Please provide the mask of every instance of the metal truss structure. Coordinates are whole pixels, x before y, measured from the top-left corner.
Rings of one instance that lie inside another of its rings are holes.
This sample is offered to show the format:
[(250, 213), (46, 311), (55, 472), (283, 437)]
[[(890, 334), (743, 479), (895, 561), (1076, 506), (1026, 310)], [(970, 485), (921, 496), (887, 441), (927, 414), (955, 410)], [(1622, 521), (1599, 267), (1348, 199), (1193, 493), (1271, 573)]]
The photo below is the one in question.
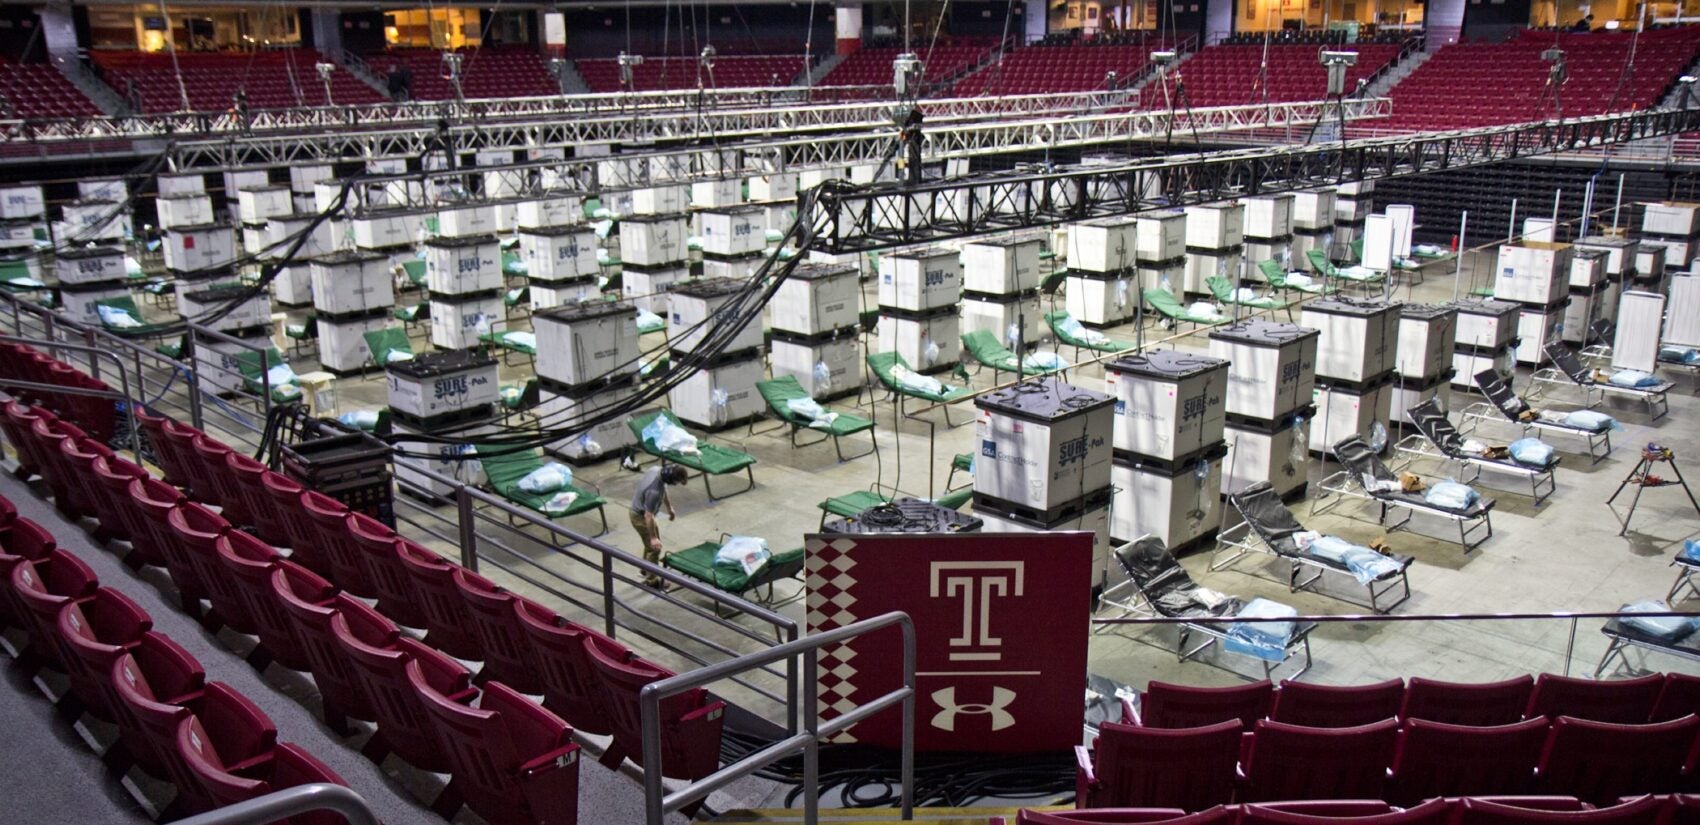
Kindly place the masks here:
[(955, 180), (917, 187), (824, 185), (801, 196), (799, 219), (809, 228), (806, 248), (837, 254), (861, 252), (1159, 209), (1214, 202), (1236, 197), (1292, 191), (1347, 182), (1384, 179), (1501, 162), (1519, 158), (1604, 147), (1700, 129), (1700, 110), (1663, 110), (1302, 146), (1275, 147), (1166, 157), (1118, 166), (1087, 167), (1060, 173), (1007, 175)]

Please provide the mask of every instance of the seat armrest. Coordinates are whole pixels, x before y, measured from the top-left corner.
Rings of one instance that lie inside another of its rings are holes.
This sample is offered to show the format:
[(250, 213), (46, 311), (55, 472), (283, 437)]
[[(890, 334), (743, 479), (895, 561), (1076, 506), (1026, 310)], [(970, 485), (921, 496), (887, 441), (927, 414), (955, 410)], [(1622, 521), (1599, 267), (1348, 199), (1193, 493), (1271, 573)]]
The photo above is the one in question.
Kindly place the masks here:
[(1098, 787), (1091, 751), (1088, 747), (1083, 745), (1074, 747), (1076, 762), (1076, 808), (1088, 808), (1094, 806), (1093, 791)]
[(1137, 725), (1142, 725), (1142, 719), (1138, 710), (1131, 699), (1127, 697), (1122, 697), (1121, 701), (1122, 719), (1122, 724)]
[(521, 777), (534, 777), (577, 764), (580, 745), (570, 743), (550, 750), (522, 764), (518, 769)]

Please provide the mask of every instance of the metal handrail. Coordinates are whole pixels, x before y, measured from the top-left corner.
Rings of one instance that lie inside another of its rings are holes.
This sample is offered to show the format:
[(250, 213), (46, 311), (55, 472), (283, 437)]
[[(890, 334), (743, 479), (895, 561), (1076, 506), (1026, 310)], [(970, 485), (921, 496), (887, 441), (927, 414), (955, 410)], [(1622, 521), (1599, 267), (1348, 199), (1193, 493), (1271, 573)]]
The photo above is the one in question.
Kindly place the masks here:
[(328, 810), (341, 816), (351, 825), (380, 825), (380, 821), (363, 798), (348, 787), (329, 783), (314, 783), (288, 788), (177, 821), (177, 825), (262, 825), (312, 811)]
[[(819, 740), (845, 730), (899, 702), (902, 708), (900, 785), (902, 820), (912, 820), (914, 799), (914, 718), (916, 687), (916, 638), (913, 622), (907, 614), (895, 611), (780, 645), (772, 649), (647, 684), (640, 692), (647, 825), (663, 825), (666, 814), (800, 750), (803, 755), (804, 824), (817, 825), (819, 818)], [(803, 730), (768, 745), (672, 793), (664, 793), (660, 711), (662, 700), (769, 663), (796, 658), (803, 659), (805, 695), (801, 696)], [(822, 725), (815, 691), (819, 650), (895, 624), (903, 633), (903, 685)]]
[(139, 461), (141, 457), (140, 438), (134, 417), (134, 410), (129, 401), (133, 396), (130, 391), (129, 379), (122, 362), (115, 354), (99, 347), (51, 340), (39, 340), (10, 335), (0, 335), (0, 342), (22, 344), (82, 353), (88, 357), (92, 377), (100, 378), (100, 371), (97, 365), (101, 358), (110, 358), (120, 379), (121, 392), (106, 391), (38, 384), (25, 381), (6, 381), (5, 384), (45, 392), (111, 398), (124, 402), (123, 416), (127, 423), (131, 442), (131, 452)]

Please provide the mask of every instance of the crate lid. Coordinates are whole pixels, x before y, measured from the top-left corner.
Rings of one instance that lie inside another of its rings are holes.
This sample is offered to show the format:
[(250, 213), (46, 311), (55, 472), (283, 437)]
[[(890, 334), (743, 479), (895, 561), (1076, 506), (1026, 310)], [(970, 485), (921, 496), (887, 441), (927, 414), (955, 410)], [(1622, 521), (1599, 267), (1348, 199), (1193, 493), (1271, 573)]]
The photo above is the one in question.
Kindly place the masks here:
[(1608, 250), (1596, 249), (1577, 249), (1574, 254), (1573, 261), (1580, 261), (1603, 260), (1609, 255)]
[(847, 264), (805, 263), (795, 266), (788, 278), (812, 281), (848, 276), (859, 276), (859, 271), (856, 266)]
[(1113, 228), (1128, 227), (1137, 223), (1137, 218), (1130, 216), (1115, 216), (1079, 222), (1071, 225), (1076, 226), (1103, 228)]
[(1208, 336), (1211, 340), (1221, 340), (1233, 343), (1267, 347), (1279, 347), (1305, 339), (1320, 336), (1319, 330), (1283, 322), (1274, 322), (1257, 319), (1246, 319), (1233, 324), (1212, 329)]
[(66, 206), (88, 208), (92, 207), (109, 208), (113, 208), (118, 206), (118, 201), (108, 198), (79, 198), (66, 204)]
[(828, 522), (822, 530), (826, 533), (924, 533), (971, 532), (979, 530), (983, 523), (979, 518), (947, 508), (929, 501), (906, 497), (897, 499), (889, 504), (873, 507), (851, 518)]
[(1517, 315), (1522, 306), (1516, 303), (1489, 299), (1467, 299), (1458, 301), (1453, 304), (1461, 314), (1489, 316), (1498, 316)]
[(183, 200), (193, 198), (209, 198), (210, 196), (203, 192), (183, 192), (157, 196), (156, 200)]
[(667, 222), (676, 222), (683, 223), (687, 217), (684, 213), (668, 213), (670, 214), (638, 215), (620, 216), (619, 223), (637, 223), (641, 224)]
[(1171, 380), (1180, 380), (1218, 370), (1226, 370), (1229, 364), (1227, 360), (1200, 354), (1175, 350), (1160, 350), (1138, 355), (1123, 356), (1105, 364), (1105, 369), (1119, 373)]
[(1600, 236), (1596, 235), (1580, 238), (1575, 243), (1582, 246), (1607, 247), (1626, 247), (1634, 245), (1639, 242), (1632, 239), (1617, 237)]
[(124, 251), (116, 246), (74, 246), (56, 252), (56, 257), (64, 259), (85, 259), (109, 257), (120, 257), (124, 255)]
[(485, 368), (494, 368), (497, 362), (495, 358), (476, 349), (468, 350), (447, 350), (422, 353), (411, 359), (391, 362), (385, 365), (385, 371), (416, 379), (434, 378), (447, 374)]
[(955, 258), (960, 253), (947, 247), (937, 246), (930, 246), (921, 248), (889, 253), (884, 257), (891, 259), (909, 259), (918, 260), (948, 257)]
[(963, 247), (972, 246), (991, 246), (1007, 248), (1031, 244), (1037, 245), (1042, 243), (1041, 239), (1034, 237), (998, 237), (1000, 238), (978, 239), (965, 243)]
[(468, 248), (488, 245), (493, 246), (498, 244), (498, 240), (494, 234), (465, 237), (435, 237), (428, 239), (424, 244), (429, 247), (440, 248)]
[(585, 225), (568, 226), (518, 227), (518, 234), (544, 237), (562, 237), (583, 234), (593, 234), (593, 229)]
[(1024, 382), (975, 398), (976, 408), (1044, 423), (1070, 418), (1114, 403), (1111, 396), (1067, 384), (1051, 375)]
[(626, 315), (636, 316), (636, 306), (622, 302), (592, 302), (565, 305), (539, 310), (534, 313), (534, 321), (556, 321), (564, 323), (580, 322), (609, 316)]
[(359, 249), (345, 249), (324, 254), (311, 259), (310, 263), (328, 266), (335, 266), (351, 264), (362, 264), (377, 261), (388, 261), (390, 256), (382, 253)]
[(672, 294), (691, 298), (706, 299), (720, 298), (734, 295), (744, 290), (747, 286), (745, 282), (734, 278), (712, 278), (696, 280), (674, 286), (671, 290)]
[(1405, 303), (1400, 306), (1401, 317), (1417, 320), (1433, 320), (1450, 315), (1455, 315), (1459, 309), (1454, 305), (1448, 304)]
[(168, 235), (216, 231), (225, 231), (234, 232), (234, 227), (229, 223), (215, 223), (209, 223), (170, 227), (166, 230)]
[(963, 290), (961, 294), (962, 301), (971, 301), (1004, 305), (1011, 305), (1036, 298), (1037, 290), (1028, 290), (1024, 292), (1008, 293), (988, 293), (969, 290)]
[(742, 205), (744, 206), (730, 206), (709, 208), (698, 210), (698, 215), (753, 216), (765, 215), (766, 209), (760, 206)]
[[(250, 291), (248, 287), (237, 285), (217, 285), (210, 288), (182, 293), (182, 297), (190, 301), (201, 304), (227, 302), (236, 299)], [(257, 292), (246, 300), (265, 297), (264, 292)]]
[(267, 184), (255, 186), (242, 186), (237, 192), (271, 192), (280, 190), (289, 191), (289, 186), (282, 184), (275, 184), (267, 183)]
[(1374, 300), (1359, 300), (1337, 298), (1311, 301), (1303, 305), (1303, 313), (1317, 312), (1323, 314), (1346, 315), (1366, 318), (1398, 311), (1400, 304)]

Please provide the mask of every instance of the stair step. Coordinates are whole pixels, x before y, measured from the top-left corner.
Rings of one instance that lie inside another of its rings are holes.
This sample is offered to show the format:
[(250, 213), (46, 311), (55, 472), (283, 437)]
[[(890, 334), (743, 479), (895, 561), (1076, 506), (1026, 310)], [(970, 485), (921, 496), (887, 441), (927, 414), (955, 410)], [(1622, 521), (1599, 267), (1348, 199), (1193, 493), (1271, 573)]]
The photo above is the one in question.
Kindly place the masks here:
[[(940, 825), (986, 825), (994, 817), (1002, 817), (1013, 824), (1018, 808), (969, 807), (965, 808), (933, 808), (915, 809), (912, 821)], [(900, 808), (858, 808), (854, 809), (823, 809), (819, 811), (819, 822), (831, 825), (882, 825), (902, 821)], [(804, 821), (802, 809), (789, 808), (785, 809), (746, 809), (727, 812), (710, 821), (717, 823), (799, 823)], [(1057, 807), (1053, 808), (1036, 808), (1040, 810), (1065, 810), (1071, 808)]]

